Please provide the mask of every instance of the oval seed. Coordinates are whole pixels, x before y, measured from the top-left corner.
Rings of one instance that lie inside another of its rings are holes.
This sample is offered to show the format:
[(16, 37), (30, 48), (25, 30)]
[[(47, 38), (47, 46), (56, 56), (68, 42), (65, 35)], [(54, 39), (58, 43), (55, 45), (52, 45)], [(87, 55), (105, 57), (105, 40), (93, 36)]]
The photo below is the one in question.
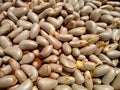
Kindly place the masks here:
[(39, 18), (38, 15), (31, 10), (30, 10), (27, 15), (29, 20), (33, 23), (38, 23), (39, 22)]
[(40, 25), (36, 23), (34, 23), (31, 28), (30, 35), (30, 39), (34, 39), (38, 36), (40, 29)]
[(59, 73), (62, 72), (63, 69), (61, 65), (57, 64), (49, 64), (51, 68), (52, 71), (55, 72)]
[(78, 27), (73, 29), (72, 29), (67, 32), (71, 34), (73, 34), (71, 35), (78, 36), (82, 35), (86, 32), (86, 28), (84, 27)]
[(41, 78), (37, 83), (39, 84), (37, 84), (39, 89), (42, 90), (51, 90), (55, 88), (58, 84), (58, 81), (50, 78)]
[(102, 79), (103, 84), (110, 84), (114, 79), (116, 75), (116, 70), (115, 72), (114, 68), (110, 68), (110, 70)]
[(89, 6), (87, 5), (82, 8), (80, 13), (82, 13), (80, 14), (84, 16), (87, 15), (92, 12), (92, 8)]
[(17, 87), (16, 86), (15, 90), (31, 90), (33, 86), (33, 84), (31, 80), (29, 79), (26, 80)]
[(17, 26), (22, 27), (24, 28), (22, 29), (27, 29), (27, 30), (31, 29), (32, 25), (32, 23), (27, 21), (22, 20), (18, 20), (17, 22)]
[(85, 55), (89, 55), (94, 53), (97, 47), (95, 46), (97, 45), (91, 44), (89, 45), (84, 47), (80, 49), (81, 54)]
[(74, 77), (70, 76), (60, 76), (60, 78), (59, 76), (57, 80), (59, 84), (72, 85), (75, 81)]
[(112, 86), (108, 85), (94, 85), (94, 90), (103, 90), (101, 89), (110, 90), (114, 90), (114, 88)]
[(103, 76), (109, 72), (110, 68), (108, 65), (100, 65), (94, 69), (93, 74), (94, 77), (98, 77)]
[(18, 79), (20, 83), (23, 83), (26, 79), (27, 81), (27, 76), (25, 74), (22, 70), (19, 69), (15, 71), (15, 75), (17, 79)]
[(58, 61), (59, 59), (59, 57), (55, 55), (51, 55), (44, 59), (44, 62), (49, 63), (54, 63)]
[(19, 47), (13, 46), (11, 46), (6, 48), (5, 47), (4, 51), (6, 54), (11, 56), (16, 60), (20, 60), (22, 57), (22, 51)]
[(29, 34), (30, 34), (28, 30), (24, 30), (24, 31), (17, 35), (13, 40), (14, 43), (18, 43), (23, 40), (25, 40), (29, 38)]
[(35, 41), (31, 40), (23, 40), (19, 43), (19, 47), (23, 50), (33, 50), (37, 48), (38, 46), (38, 45)]
[(120, 80), (120, 73), (118, 73), (116, 77), (113, 81), (112, 83), (112, 87), (115, 89), (119, 89), (118, 90), (120, 89), (120, 84), (119, 86)]
[(48, 56), (52, 53), (53, 46), (51, 45), (47, 45), (49, 46), (45, 46), (40, 53), (39, 57), (42, 58), (44, 58)]
[(54, 35), (55, 33), (55, 28), (51, 23), (45, 22), (41, 22), (40, 25), (42, 29), (50, 35)]
[(120, 52), (117, 50), (111, 50), (105, 54), (107, 55), (107, 56), (112, 59), (115, 59), (120, 57)]
[(33, 53), (29, 53), (24, 55), (23, 56), (19, 63), (22, 64), (26, 64), (30, 63), (34, 60), (35, 56)]
[(97, 27), (95, 22), (90, 20), (88, 21), (86, 21), (86, 29), (87, 29), (89, 33), (93, 34), (97, 33)]
[(72, 90), (88, 90), (88, 89), (81, 85), (75, 84), (72, 85)]
[(49, 43), (46, 39), (45, 37), (41, 36), (37, 36), (36, 38), (36, 42), (41, 46), (47, 46)]
[(91, 20), (95, 21), (95, 22), (99, 20), (100, 16), (101, 16), (100, 9), (95, 9), (95, 10), (91, 12), (90, 17)]
[(64, 42), (62, 46), (62, 49), (64, 53), (68, 55), (69, 54), (71, 53), (71, 48), (68, 42)]
[(36, 81), (36, 80), (38, 76), (38, 72), (36, 68), (34, 66), (25, 64), (23, 65), (21, 65), (21, 69), (27, 74), (32, 81)]
[(60, 49), (62, 47), (62, 43), (54, 37), (50, 35), (49, 34), (48, 38), (47, 38), (50, 44), (53, 45), (54, 48), (56, 49)]
[(2, 48), (6, 48), (7, 47), (12, 46), (12, 44), (10, 40), (10, 39), (5, 36), (0, 36), (0, 45)]
[(19, 69), (20, 68), (20, 64), (15, 60), (11, 58), (9, 59), (9, 63), (11, 67), (14, 71)]
[(83, 75), (80, 70), (77, 69), (77, 71), (76, 69), (73, 75), (75, 79), (76, 84), (80, 84), (84, 83), (85, 80)]
[(106, 23), (111, 24), (113, 21), (113, 17), (110, 15), (102, 15), (101, 17), (101, 21), (105, 22)]
[(51, 73), (51, 69), (50, 65), (46, 64), (45, 64), (41, 66), (39, 70), (40, 77), (41, 76), (47, 76)]
[(8, 75), (6, 76), (5, 76), (1, 78), (0, 79), (0, 88), (7, 88), (13, 86), (17, 83), (17, 80), (15, 76), (13, 75)]
[(66, 85), (58, 85), (57, 88), (56, 86), (54, 90), (72, 90), (72, 88), (70, 86)]

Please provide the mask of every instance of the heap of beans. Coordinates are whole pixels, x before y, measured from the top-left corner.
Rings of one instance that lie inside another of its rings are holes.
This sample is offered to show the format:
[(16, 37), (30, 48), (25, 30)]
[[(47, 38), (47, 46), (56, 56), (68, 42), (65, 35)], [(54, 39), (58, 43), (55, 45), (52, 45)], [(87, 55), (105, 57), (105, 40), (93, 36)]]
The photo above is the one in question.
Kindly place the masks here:
[(62, 90), (120, 90), (120, 70), (119, 66), (120, 52), (120, 1), (96, 0), (0, 0), (0, 90)]

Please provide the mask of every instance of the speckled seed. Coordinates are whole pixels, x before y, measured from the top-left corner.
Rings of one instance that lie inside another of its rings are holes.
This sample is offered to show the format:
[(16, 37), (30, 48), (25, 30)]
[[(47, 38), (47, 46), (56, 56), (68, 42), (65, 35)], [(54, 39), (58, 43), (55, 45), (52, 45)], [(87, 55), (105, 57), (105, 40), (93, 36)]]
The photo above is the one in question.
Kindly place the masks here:
[(44, 58), (48, 56), (52, 53), (53, 46), (51, 45), (47, 45), (49, 46), (45, 46), (40, 53), (39, 57), (42, 58)]
[(76, 48), (85, 46), (88, 42), (85, 40), (74, 40), (76, 41), (73, 40), (69, 42), (70, 46)]
[(91, 45), (88, 45), (80, 49), (81, 54), (85, 55), (89, 55), (94, 53), (97, 47), (97, 46), (93, 44), (89, 44)]
[(12, 41), (11, 43), (10, 39), (5, 36), (0, 36), (0, 46), (3, 48), (5, 48), (9, 46), (12, 46)]
[(111, 43), (113, 44), (106, 45), (103, 50), (104, 53), (105, 51), (105, 53), (111, 50), (115, 50), (118, 46), (118, 44), (116, 43)]
[(49, 62), (53, 63), (57, 62), (59, 59), (59, 57), (55, 55), (51, 55), (49, 56), (43, 60), (45, 61), (43, 62), (51, 63)]
[(23, 40), (19, 43), (19, 47), (23, 50), (33, 50), (37, 48), (38, 46), (38, 45), (35, 41), (31, 40)]
[(34, 39), (38, 36), (40, 29), (40, 25), (36, 23), (34, 23), (31, 28), (30, 35), (30, 39)]
[(27, 13), (29, 9), (27, 8), (29, 7), (22, 7), (18, 8), (14, 8), (13, 10), (13, 14), (14, 12), (15, 16), (20, 17), (25, 16)]
[(85, 40), (89, 43), (94, 43), (98, 41), (99, 39), (99, 35), (93, 34), (84, 34), (86, 35), (81, 35), (81, 39), (84, 40)]
[(38, 23), (39, 22), (39, 18), (38, 15), (31, 10), (30, 10), (27, 15), (29, 20), (33, 23)]
[(80, 14), (84, 16), (89, 14), (93, 11), (92, 10), (91, 6), (85, 5), (87, 6), (84, 6), (81, 10)]
[(10, 65), (5, 65), (5, 66), (0, 68), (0, 78), (11, 73), (12, 71), (12, 69)]
[(5, 48), (4, 51), (7, 55), (9, 55), (15, 59), (16, 60), (20, 60), (22, 57), (22, 50), (19, 48), (15, 46), (12, 46)]
[(26, 64), (30, 63), (35, 59), (35, 55), (33, 53), (29, 53), (24, 55), (23, 56), (19, 63), (22, 64)]
[(19, 69), (15, 71), (15, 75), (17, 79), (18, 79), (20, 83), (24, 83), (23, 82), (28, 79), (27, 78), (26, 74), (21, 70)]
[(14, 71), (20, 68), (20, 64), (15, 60), (11, 58), (10, 60), (9, 58), (9, 63), (11, 67)]
[(111, 24), (113, 21), (113, 17), (110, 15), (102, 15), (101, 17), (101, 21), (105, 22), (106, 23)]
[(60, 49), (62, 47), (62, 43), (54, 37), (50, 35), (49, 35), (47, 39), (50, 44), (53, 45), (54, 48), (56, 49)]
[(94, 77), (98, 77), (103, 76), (109, 72), (110, 68), (108, 65), (100, 65), (98, 66), (94, 69), (93, 74)]
[(71, 41), (73, 39), (73, 35), (69, 34), (64, 34), (66, 35), (62, 34), (58, 34), (60, 35), (56, 35), (56, 38), (61, 41)]
[(110, 58), (103, 54), (99, 54), (99, 56), (97, 56), (101, 59), (100, 60), (110, 65), (112, 65), (112, 62)]
[(55, 88), (58, 84), (58, 81), (50, 78), (41, 78), (37, 83), (38, 88), (41, 90), (51, 90)]
[(75, 84), (72, 85), (72, 90), (88, 90), (88, 89), (81, 85)]
[(51, 69), (50, 65), (46, 64), (45, 64), (41, 66), (39, 70), (40, 77), (41, 76), (47, 76), (51, 73)]
[(27, 30), (31, 29), (32, 23), (27, 21), (22, 20), (18, 20), (17, 22), (17, 26), (22, 27), (24, 28), (22, 29), (29, 29)]
[(17, 35), (13, 40), (14, 43), (19, 43), (20, 41), (28, 39), (30, 34), (28, 30), (24, 30), (24, 31)]
[(15, 90), (31, 90), (33, 86), (33, 84), (31, 80), (29, 79), (26, 80), (17, 87), (16, 86)]
[(62, 72), (63, 69), (61, 65), (57, 64), (49, 64), (51, 68), (52, 71), (58, 73)]
[(94, 85), (94, 90), (114, 90), (114, 88), (112, 86), (108, 85)]
[(72, 88), (70, 86), (66, 85), (59, 85), (55, 87), (54, 90), (72, 90)]
[(76, 69), (73, 75), (75, 79), (76, 84), (80, 84), (84, 83), (85, 80), (83, 75), (81, 71), (77, 69), (77, 71)]
[(111, 50), (105, 54), (107, 55), (107, 56), (112, 59), (115, 59), (120, 57), (120, 52), (117, 50)]
[(45, 22), (41, 22), (40, 25), (42, 29), (50, 35), (54, 35), (55, 33), (55, 28), (51, 23)]
[(86, 28), (84, 27), (78, 27), (73, 29), (72, 29), (68, 31), (68, 33), (74, 35), (74, 36), (78, 36), (82, 35), (86, 32)]
[(85, 71), (85, 85), (88, 90), (93, 90), (93, 83), (91, 75), (89, 71)]
[(87, 21), (86, 22), (86, 29), (87, 29), (89, 33), (93, 34), (97, 33), (97, 27), (95, 22), (91, 20)]
[(102, 82), (103, 84), (107, 84), (107, 85), (111, 83), (114, 79), (116, 75), (116, 72), (114, 68), (110, 68), (110, 70), (104, 77), (103, 75)]
[(100, 16), (101, 16), (100, 9), (95, 9), (95, 10), (91, 12), (90, 17), (91, 20), (95, 21), (95, 22), (99, 20)]
[(12, 39), (16, 37), (18, 35), (23, 31), (23, 27), (19, 27), (15, 29), (8, 34), (8, 37)]
[(25, 64), (23, 65), (21, 65), (21, 69), (27, 74), (32, 81), (35, 81), (36, 80), (38, 76), (38, 72), (36, 68), (34, 66)]
[(50, 43), (46, 40), (47, 39), (42, 36), (37, 36), (36, 41), (40, 46), (46, 46)]
[(0, 88), (7, 88), (13, 86), (17, 83), (17, 80), (15, 76), (13, 75), (8, 75), (6, 76), (5, 76), (1, 78), (0, 79)]
[(60, 76), (60, 78), (59, 76), (57, 80), (59, 84), (72, 85), (75, 81), (74, 77), (70, 76)]
[(67, 55), (71, 53), (71, 47), (68, 42), (64, 42), (62, 46), (62, 49), (65, 54), (67, 54)]

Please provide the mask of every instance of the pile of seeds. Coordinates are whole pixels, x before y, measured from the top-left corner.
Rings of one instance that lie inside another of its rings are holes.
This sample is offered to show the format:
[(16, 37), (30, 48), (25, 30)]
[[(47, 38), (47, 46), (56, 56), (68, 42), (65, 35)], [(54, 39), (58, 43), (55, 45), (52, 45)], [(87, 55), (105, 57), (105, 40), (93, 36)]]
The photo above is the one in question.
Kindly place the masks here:
[(120, 1), (98, 0), (0, 0), (0, 90), (54, 90), (120, 90), (120, 70), (119, 66), (120, 52)]

